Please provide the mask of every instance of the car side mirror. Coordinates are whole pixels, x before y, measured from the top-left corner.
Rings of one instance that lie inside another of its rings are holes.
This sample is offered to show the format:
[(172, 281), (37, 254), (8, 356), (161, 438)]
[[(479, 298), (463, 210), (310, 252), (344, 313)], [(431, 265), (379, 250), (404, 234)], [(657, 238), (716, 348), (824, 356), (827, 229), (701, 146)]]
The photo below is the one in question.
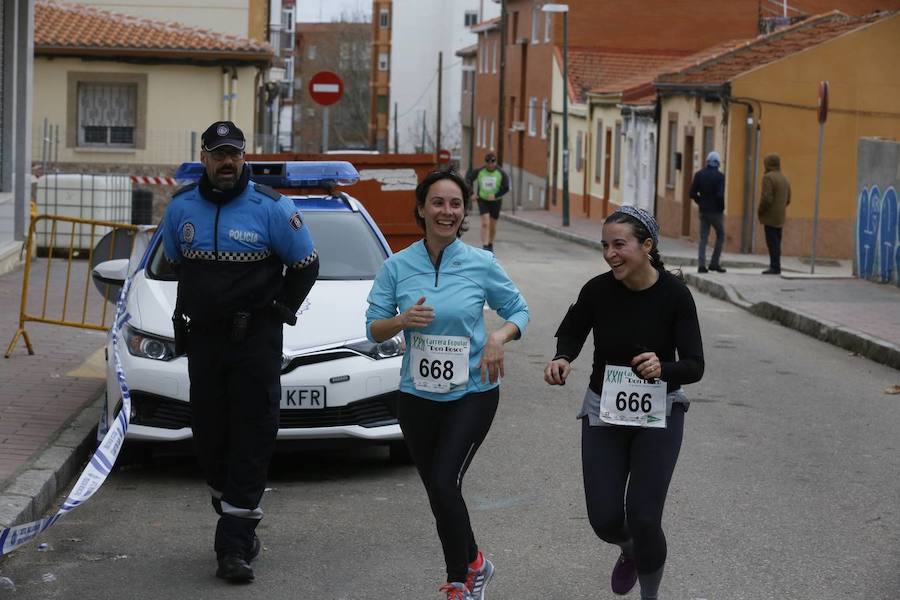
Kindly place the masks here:
[(128, 274), (129, 263), (129, 259), (125, 258), (105, 261), (98, 264), (92, 269), (92, 277), (98, 290), (104, 296), (106, 300), (112, 303), (116, 303), (122, 287)]

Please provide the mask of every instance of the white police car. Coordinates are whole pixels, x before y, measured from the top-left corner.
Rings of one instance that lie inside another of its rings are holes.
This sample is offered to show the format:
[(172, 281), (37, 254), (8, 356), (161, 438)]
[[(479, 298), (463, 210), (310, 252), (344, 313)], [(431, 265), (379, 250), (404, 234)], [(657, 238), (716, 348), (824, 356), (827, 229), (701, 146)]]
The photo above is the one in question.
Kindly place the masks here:
[[(392, 460), (408, 460), (395, 411), (403, 349), (402, 335), (376, 345), (365, 338), (366, 299), (377, 271), (392, 250), (361, 202), (343, 193), (328, 195), (289, 196), (303, 213), (321, 260), (317, 282), (299, 310), (297, 326), (285, 326), (281, 381), (282, 387), (279, 440), (315, 439), (326, 440), (346, 439), (390, 445)], [(177, 441), (191, 438), (187, 358), (174, 353), (172, 318), (176, 296), (176, 278), (164, 256), (160, 233), (155, 233), (140, 258), (129, 268), (128, 259), (102, 262), (92, 271), (96, 280), (106, 283), (122, 283), (129, 272), (133, 280), (125, 304), (130, 318), (118, 335), (119, 354), (133, 406), (127, 439), (147, 441)], [(349, 162), (249, 163), (253, 180), (283, 189), (316, 188), (357, 182), (358, 174)], [(116, 378), (111, 339), (108, 348), (106, 419), (111, 422), (121, 406), (121, 394)], [(200, 176), (202, 165), (190, 162), (180, 168), (175, 178), (188, 181)]]

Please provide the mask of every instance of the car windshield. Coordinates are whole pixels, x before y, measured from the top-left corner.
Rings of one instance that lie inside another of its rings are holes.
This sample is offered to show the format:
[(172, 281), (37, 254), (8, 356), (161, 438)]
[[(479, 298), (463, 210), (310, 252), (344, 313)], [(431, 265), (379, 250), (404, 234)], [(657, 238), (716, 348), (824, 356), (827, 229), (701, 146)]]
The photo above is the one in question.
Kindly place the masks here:
[[(310, 229), (320, 259), (319, 280), (358, 280), (373, 279), (386, 258), (386, 253), (377, 237), (361, 213), (345, 211), (304, 211), (304, 221)], [(162, 244), (158, 242), (149, 261), (147, 272), (151, 279), (176, 280), (175, 274), (169, 263), (165, 260)]]

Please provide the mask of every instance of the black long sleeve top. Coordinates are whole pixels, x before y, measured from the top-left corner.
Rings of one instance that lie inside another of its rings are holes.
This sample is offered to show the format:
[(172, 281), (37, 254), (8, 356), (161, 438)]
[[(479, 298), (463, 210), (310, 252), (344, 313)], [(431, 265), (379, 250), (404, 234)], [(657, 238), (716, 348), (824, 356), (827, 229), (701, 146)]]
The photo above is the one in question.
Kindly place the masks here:
[(629, 365), (632, 357), (649, 350), (656, 353), (661, 363), (661, 379), (667, 383), (667, 392), (672, 392), (682, 385), (700, 381), (704, 371), (702, 342), (695, 304), (688, 288), (680, 279), (662, 269), (657, 282), (645, 290), (633, 291), (628, 289), (609, 272), (593, 278), (584, 285), (575, 304), (571, 305), (557, 332), (557, 358), (565, 358), (571, 362), (580, 354), (589, 330), (593, 332), (594, 343), (593, 366), (589, 387), (596, 394), (601, 394), (605, 364)]

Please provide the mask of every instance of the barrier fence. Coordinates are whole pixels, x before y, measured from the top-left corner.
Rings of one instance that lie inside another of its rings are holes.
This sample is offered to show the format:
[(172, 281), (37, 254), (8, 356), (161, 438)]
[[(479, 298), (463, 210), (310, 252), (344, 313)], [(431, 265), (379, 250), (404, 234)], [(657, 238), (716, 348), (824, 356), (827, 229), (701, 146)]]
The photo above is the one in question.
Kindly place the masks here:
[(34, 350), (25, 327), (30, 322), (105, 331), (110, 328), (111, 311), (106, 300), (116, 289), (112, 284), (93, 282), (98, 290), (92, 290), (92, 268), (103, 261), (131, 257), (138, 231), (148, 229), (141, 226), (111, 221), (94, 220), (75, 217), (42, 214), (32, 218), (27, 240), (18, 327), (5, 353), (6, 358), (10, 357), (19, 339), (23, 339), (29, 355), (34, 355)]

